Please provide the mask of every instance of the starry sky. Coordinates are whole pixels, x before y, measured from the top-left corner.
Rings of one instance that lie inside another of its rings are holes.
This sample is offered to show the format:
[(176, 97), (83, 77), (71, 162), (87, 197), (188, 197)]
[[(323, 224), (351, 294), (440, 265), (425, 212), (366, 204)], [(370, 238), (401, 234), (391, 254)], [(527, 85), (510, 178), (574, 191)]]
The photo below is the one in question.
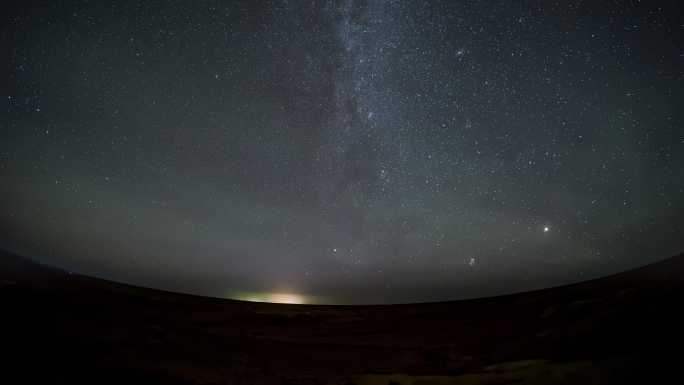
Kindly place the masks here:
[(581, 281), (656, 261), (684, 250), (684, 13), (679, 2), (495, 1), (121, 1), (15, 1), (6, 6), (1, 38), (5, 69), (0, 144), (0, 247), (79, 273), (166, 290), (240, 299), (296, 298), (291, 303), (387, 303), (433, 301), (493, 295)]

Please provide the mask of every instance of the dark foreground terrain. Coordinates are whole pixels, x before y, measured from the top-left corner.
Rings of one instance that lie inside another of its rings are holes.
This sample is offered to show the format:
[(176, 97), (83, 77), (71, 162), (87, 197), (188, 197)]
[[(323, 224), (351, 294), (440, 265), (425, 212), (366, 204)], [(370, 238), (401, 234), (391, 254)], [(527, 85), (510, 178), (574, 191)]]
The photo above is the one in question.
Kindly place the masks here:
[(291, 384), (387, 385), (494, 384), (596, 384), (615, 383), (671, 384), (684, 383), (684, 311), (684, 255), (632, 271), (597, 280), (557, 288), (484, 299), (427, 304), (380, 306), (326, 306), (263, 304), (190, 296), (134, 287), (66, 273), (0, 251), (0, 315), (3, 356), (0, 382), (10, 384)]

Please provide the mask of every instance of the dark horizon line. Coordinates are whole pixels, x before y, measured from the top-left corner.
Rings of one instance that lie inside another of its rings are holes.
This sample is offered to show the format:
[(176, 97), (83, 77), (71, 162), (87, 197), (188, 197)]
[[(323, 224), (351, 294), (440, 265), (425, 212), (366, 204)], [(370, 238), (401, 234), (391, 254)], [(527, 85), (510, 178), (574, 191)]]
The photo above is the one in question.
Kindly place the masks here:
[(197, 294), (163, 289), (135, 284), (74, 272), (64, 268), (39, 261), (32, 257), (0, 248), (0, 253), (3, 257), (12, 256), (20, 263), (28, 263), (41, 268), (77, 278), (100, 281), (105, 283), (173, 295), (198, 299), (203, 301), (232, 302), (258, 305), (262, 304), (287, 306), (364, 308), (373, 307), (391, 307), (430, 305), (442, 305), (468, 302), (472, 303), (480, 301), (496, 301), (527, 294), (540, 294), (544, 292), (561, 289), (568, 289), (583, 285), (594, 283), (603, 280), (608, 280), (617, 276), (635, 274), (644, 270), (656, 269), (659, 265), (666, 265), (680, 260), (684, 262), (684, 251), (663, 259), (630, 269), (613, 273), (607, 275), (576, 282), (529, 290), (518, 291), (496, 295), (446, 300), (411, 302), (383, 303), (356, 304), (312, 303), (289, 303), (245, 300), (241, 299)]

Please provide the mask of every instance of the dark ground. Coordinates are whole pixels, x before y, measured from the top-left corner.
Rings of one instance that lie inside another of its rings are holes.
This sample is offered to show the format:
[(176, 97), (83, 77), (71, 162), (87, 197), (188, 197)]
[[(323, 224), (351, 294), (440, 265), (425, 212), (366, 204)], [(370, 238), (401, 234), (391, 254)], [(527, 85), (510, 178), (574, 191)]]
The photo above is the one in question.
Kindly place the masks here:
[(5, 383), (84, 384), (335, 384), (346, 385), (379, 384), (563, 384), (682, 383), (682, 344), (684, 337), (684, 254), (632, 271), (579, 284), (519, 294), (482, 299), (428, 304), (378, 306), (328, 306), (263, 304), (190, 296), (130, 286), (71, 274), (42, 266), (8, 253), (0, 252), (0, 315)]

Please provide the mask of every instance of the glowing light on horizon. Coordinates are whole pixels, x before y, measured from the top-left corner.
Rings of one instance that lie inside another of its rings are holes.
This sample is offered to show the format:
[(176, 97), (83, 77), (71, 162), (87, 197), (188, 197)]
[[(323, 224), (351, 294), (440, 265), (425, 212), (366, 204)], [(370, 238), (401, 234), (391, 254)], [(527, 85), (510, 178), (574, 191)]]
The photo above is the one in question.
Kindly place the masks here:
[(277, 303), (296, 304), (301, 304), (305, 303), (304, 297), (294, 294), (271, 294), (269, 298), (269, 302)]
[(307, 302), (306, 298), (301, 295), (289, 293), (264, 293), (266, 294), (261, 294), (241, 295), (236, 297), (236, 299), (253, 302), (275, 303), (286, 304), (306, 304)]

